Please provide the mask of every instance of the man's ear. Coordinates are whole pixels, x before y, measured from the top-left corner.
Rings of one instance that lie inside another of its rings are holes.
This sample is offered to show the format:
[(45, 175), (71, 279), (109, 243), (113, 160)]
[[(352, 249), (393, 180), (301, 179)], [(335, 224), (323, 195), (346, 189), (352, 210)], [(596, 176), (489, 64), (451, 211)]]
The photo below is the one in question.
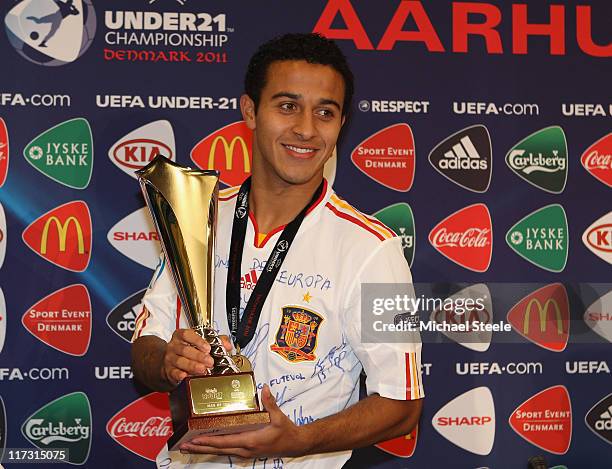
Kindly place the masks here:
[(240, 107), (243, 118), (248, 128), (254, 131), (256, 126), (255, 121), (255, 114), (256, 116), (255, 107), (255, 102), (246, 94), (242, 94), (240, 100)]

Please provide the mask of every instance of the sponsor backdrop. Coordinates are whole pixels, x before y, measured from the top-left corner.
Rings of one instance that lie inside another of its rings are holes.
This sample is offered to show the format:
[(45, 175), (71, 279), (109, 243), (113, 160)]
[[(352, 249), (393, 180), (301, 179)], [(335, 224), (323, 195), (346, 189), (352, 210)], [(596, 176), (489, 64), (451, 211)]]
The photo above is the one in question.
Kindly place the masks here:
[[(0, 453), (15, 460), (15, 448), (69, 448), (68, 463), (92, 467), (149, 467), (171, 431), (165, 394), (147, 392), (132, 381), (129, 342), (140, 300), (155, 268), (159, 247), (133, 173), (160, 152), (181, 164), (221, 170), (224, 185), (238, 185), (250, 171), (251, 136), (241, 121), (238, 106), (246, 62), (259, 42), (286, 31), (318, 31), (337, 40), (352, 64), (357, 77), (354, 110), (326, 174), (338, 192), (363, 211), (379, 218), (400, 235), (417, 282), (446, 282), (482, 293), (489, 282), (535, 282), (532, 289), (514, 297), (504, 309), (489, 304), (484, 321), (510, 323), (517, 343), (496, 340), (502, 333), (483, 334), (475, 344), (455, 332), (423, 349), (423, 372), (427, 398), (419, 427), (409, 435), (356, 452), (352, 467), (520, 468), (533, 455), (543, 454), (554, 467), (608, 468), (612, 457), (612, 390), (610, 376), (612, 242), (612, 135), (610, 2), (478, 1), (330, 1), (64, 0), (6, 0), (0, 6), (4, 32), (0, 38)], [(255, 268), (244, 281), (255, 283), (259, 272)], [(278, 458), (265, 467), (283, 467)]]

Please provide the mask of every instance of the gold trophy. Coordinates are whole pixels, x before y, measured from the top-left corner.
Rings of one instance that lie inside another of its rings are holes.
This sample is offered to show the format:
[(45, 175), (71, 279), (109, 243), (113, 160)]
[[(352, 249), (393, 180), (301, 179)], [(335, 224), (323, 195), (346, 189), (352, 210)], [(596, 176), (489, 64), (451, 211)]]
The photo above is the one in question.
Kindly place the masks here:
[(215, 171), (204, 171), (183, 167), (160, 155), (144, 168), (136, 172), (148, 207), (151, 213), (186, 316), (190, 327), (210, 344), (214, 366), (207, 374), (187, 377), (170, 395), (170, 403), (173, 426), (173, 434), (168, 441), (169, 450), (178, 450), (180, 444), (202, 434), (230, 434), (258, 428), (270, 422), (269, 413), (260, 410), (254, 377), (251, 371), (241, 372), (225, 349), (213, 326), (214, 255), (219, 173)]

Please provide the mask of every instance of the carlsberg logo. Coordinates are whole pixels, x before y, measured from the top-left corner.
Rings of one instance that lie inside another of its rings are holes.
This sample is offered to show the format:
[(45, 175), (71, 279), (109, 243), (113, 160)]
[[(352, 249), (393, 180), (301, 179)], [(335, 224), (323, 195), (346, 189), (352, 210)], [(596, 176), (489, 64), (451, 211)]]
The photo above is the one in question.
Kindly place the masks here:
[(75, 419), (73, 425), (67, 426), (62, 422), (56, 423), (42, 419), (31, 419), (26, 423), (25, 430), (25, 436), (32, 441), (39, 441), (42, 445), (47, 445), (56, 441), (67, 442), (75, 442), (89, 438), (90, 432), (89, 426), (82, 425), (81, 419)]

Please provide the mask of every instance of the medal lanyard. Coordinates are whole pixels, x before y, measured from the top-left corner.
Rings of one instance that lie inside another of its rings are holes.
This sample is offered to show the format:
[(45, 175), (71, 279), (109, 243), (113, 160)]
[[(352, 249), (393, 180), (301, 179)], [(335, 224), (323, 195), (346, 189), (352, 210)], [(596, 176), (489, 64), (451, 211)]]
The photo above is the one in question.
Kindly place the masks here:
[(324, 183), (322, 182), (305, 208), (285, 227), (269, 257), (250, 297), (241, 320), (239, 316), (241, 290), (240, 283), (242, 257), (248, 221), (248, 198), (251, 185), (250, 177), (241, 185), (238, 195), (234, 214), (229, 255), (226, 295), (226, 306), (229, 325), (234, 343), (241, 348), (245, 347), (253, 337), (264, 304), (279, 270), (298, 231), (300, 226), (311, 207), (315, 204), (322, 194)]

